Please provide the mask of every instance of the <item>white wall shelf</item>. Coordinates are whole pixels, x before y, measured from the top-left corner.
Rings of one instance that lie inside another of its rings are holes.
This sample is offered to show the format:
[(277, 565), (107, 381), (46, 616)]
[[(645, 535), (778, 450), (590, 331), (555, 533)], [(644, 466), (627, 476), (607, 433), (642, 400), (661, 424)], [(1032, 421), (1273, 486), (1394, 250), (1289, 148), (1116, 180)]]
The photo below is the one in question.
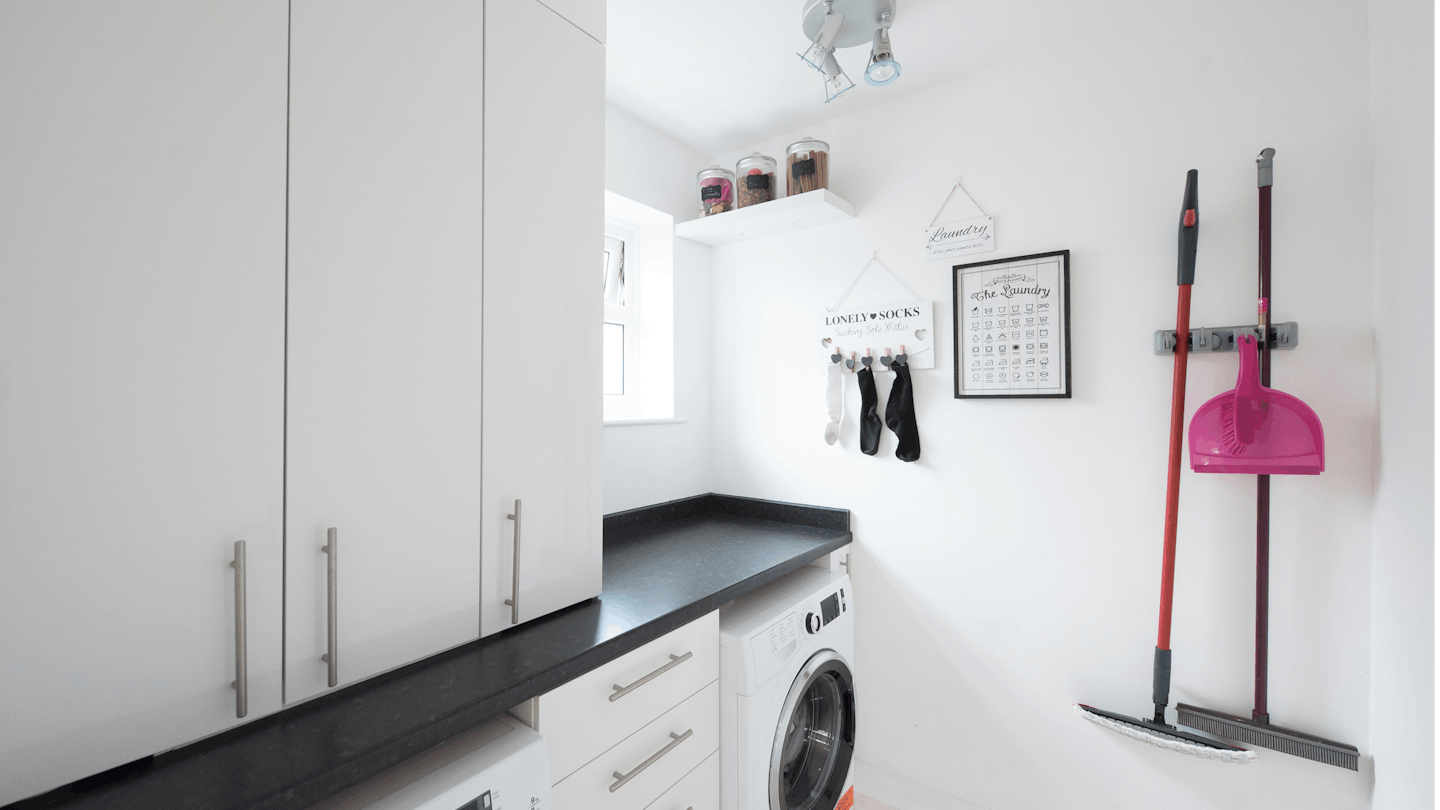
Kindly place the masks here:
[(855, 210), (853, 206), (827, 189), (820, 189), (803, 194), (676, 224), (675, 229), (676, 236), (713, 246), (761, 238), (849, 220), (855, 218)]

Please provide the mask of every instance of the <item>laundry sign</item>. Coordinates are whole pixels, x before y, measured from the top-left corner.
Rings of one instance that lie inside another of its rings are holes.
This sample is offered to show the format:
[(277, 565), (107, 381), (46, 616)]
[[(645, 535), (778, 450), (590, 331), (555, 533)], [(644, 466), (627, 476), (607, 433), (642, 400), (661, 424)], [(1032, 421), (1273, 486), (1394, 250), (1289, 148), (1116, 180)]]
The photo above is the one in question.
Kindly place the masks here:
[(932, 260), (993, 251), (995, 247), (994, 242), (994, 219), (989, 216), (936, 226), (926, 229), (925, 260)]
[(957, 180), (925, 233), (924, 260), (952, 259), (963, 256), (995, 251), (995, 225), (994, 218), (986, 214)]

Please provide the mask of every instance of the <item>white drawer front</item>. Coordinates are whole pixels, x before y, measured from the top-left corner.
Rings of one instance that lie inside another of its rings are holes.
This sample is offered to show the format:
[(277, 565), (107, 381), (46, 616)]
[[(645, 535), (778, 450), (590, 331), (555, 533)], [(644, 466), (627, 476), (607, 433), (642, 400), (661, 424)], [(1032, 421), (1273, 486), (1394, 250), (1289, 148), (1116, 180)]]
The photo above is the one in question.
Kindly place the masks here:
[(554, 810), (642, 810), (718, 750), (718, 678), (698, 693), (608, 750), (553, 787)]
[(652, 803), (646, 810), (718, 810), (719, 751), (708, 756), (708, 758)]
[[(560, 781), (719, 677), (718, 611), (713, 612), (553, 690), (540, 698), (539, 729), (545, 736), (550, 750), (552, 783)], [(654, 673), (654, 677), (613, 700), (616, 685), (628, 688)], [(685, 658), (678, 663), (670, 657)]]

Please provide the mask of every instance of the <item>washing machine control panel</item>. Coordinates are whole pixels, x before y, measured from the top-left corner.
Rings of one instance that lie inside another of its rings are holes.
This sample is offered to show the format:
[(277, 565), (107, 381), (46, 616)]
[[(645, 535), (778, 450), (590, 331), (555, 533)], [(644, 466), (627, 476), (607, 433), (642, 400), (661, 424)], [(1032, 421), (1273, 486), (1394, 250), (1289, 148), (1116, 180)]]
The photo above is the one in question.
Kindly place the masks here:
[(816, 634), (848, 608), (845, 601), (843, 588), (822, 599), (819, 604), (819, 615), (814, 612), (807, 613), (805, 620), (805, 628), (808, 634)]

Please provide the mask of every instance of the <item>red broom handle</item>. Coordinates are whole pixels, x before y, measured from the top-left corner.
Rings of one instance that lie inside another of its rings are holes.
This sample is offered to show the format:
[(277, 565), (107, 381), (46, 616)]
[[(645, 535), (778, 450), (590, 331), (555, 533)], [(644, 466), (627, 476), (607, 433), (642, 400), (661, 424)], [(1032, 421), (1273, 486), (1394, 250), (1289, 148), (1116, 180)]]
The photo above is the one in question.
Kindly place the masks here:
[(1176, 347), (1172, 388), (1172, 399), (1165, 521), (1161, 592), (1157, 648), (1169, 651), (1172, 611), (1180, 480), (1183, 447), (1186, 377), (1188, 355), (1191, 284), (1179, 285), (1176, 333)]

